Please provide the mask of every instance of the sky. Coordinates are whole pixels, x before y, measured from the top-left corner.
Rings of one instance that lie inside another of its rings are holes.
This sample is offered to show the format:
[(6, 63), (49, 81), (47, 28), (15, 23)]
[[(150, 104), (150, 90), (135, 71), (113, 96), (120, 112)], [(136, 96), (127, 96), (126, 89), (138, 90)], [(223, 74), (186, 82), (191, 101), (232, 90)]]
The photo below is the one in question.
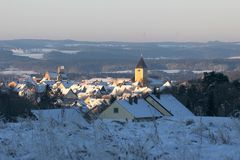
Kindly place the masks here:
[(68, 39), (92, 41), (129, 41), (133, 42), (166, 41), (211, 41), (215, 40), (224, 41), (240, 41), (240, 0), (0, 0), (0, 39)]

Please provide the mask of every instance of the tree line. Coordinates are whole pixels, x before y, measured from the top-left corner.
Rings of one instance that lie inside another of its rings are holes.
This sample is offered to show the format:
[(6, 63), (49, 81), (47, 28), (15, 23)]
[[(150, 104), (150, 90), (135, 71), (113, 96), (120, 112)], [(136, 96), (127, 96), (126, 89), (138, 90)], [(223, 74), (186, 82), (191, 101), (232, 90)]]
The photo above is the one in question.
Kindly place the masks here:
[(202, 77), (198, 79), (194, 80), (186, 81), (188, 82), (181, 83), (170, 89), (170, 92), (174, 94), (178, 99), (196, 115), (211, 116), (239, 116), (240, 106), (240, 84), (239, 80), (235, 80), (230, 82), (228, 77), (222, 73), (211, 72), (209, 73), (204, 73)]

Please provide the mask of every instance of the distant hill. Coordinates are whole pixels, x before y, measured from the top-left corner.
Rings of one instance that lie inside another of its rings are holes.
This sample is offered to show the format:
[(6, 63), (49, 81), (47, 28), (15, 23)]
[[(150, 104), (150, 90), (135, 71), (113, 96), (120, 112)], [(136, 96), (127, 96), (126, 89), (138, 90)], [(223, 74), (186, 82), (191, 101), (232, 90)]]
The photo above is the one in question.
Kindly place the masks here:
[(150, 69), (177, 69), (186, 70), (190, 69), (195, 70), (237, 70), (240, 68), (239, 61), (232, 57), (240, 57), (240, 42), (225, 42), (213, 41), (204, 43), (194, 42), (141, 42), (136, 43), (130, 42), (92, 42), (84, 41), (66, 40), (22, 39), (16, 40), (0, 40), (0, 67), (4, 69), (11, 66), (21, 69), (34, 70), (38, 72), (42, 72), (47, 70), (54, 71), (58, 65), (64, 65), (69, 72), (80, 73), (85, 72), (95, 72), (123, 70), (133, 69), (142, 53), (145, 60)]
[(188, 58), (199, 59), (204, 59), (225, 58), (232, 57), (240, 55), (240, 43), (236, 42), (225, 42), (213, 41), (204, 43), (194, 42), (144, 42), (140, 43), (120, 42), (89, 42), (85, 41), (63, 40), (46, 40), (24, 39), (20, 39), (16, 40), (4, 40), (0, 41), (0, 48), (19, 48), (26, 49), (39, 48), (43, 48), (63, 50), (78, 50), (85, 53), (86, 52), (90, 53), (93, 52), (101, 54), (104, 53), (120, 54), (120, 56), (124, 56), (121, 54), (127, 54), (134, 55), (132, 59), (141, 54), (148, 58), (165, 58), (184, 59)]

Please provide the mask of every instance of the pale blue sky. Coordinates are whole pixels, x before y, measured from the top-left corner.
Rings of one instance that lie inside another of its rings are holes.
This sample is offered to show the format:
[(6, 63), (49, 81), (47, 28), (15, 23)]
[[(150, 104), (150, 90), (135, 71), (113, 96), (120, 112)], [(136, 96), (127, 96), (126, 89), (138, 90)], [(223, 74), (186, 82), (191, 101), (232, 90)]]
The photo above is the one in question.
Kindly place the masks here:
[(96, 41), (207, 41), (211, 40), (232, 41), (240, 41), (240, 0), (0, 0), (0, 39), (34, 38), (49, 39), (70, 39)]

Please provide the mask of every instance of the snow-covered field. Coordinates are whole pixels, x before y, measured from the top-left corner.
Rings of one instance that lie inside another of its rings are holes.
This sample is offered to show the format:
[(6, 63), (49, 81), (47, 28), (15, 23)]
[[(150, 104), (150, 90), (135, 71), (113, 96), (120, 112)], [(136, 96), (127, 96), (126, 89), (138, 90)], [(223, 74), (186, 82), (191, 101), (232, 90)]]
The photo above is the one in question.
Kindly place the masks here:
[(240, 120), (228, 118), (214, 118), (206, 117), (202, 118), (198, 117), (178, 119), (170, 118), (163, 118), (156, 121), (144, 122), (130, 122), (104, 121), (98, 120), (90, 124), (86, 122), (81, 118), (77, 121), (69, 116), (64, 116), (62, 111), (62, 117), (57, 119), (47, 118), (42, 118), (38, 121), (24, 120), (18, 123), (0, 123), (0, 159), (6, 160), (10, 159), (29, 160), (35, 159), (38, 160), (54, 159), (54, 160), (102, 159), (106, 160), (111, 159), (146, 159), (177, 160), (240, 160)]
[[(176, 69), (174, 70), (149, 70), (150, 73), (155, 72), (160, 72), (158, 71), (164, 72), (170, 74), (176, 74), (182, 72), (192, 72), (196, 74), (201, 74), (205, 72), (211, 72), (214, 70), (180, 70)], [(117, 71), (105, 72), (101, 72), (104, 73), (133, 73), (133, 70), (123, 70), (121, 71)]]
[(0, 71), (0, 74), (7, 75), (18, 75), (33, 74), (37, 74), (37, 72), (29, 70), (21, 70), (17, 68), (13, 67), (9, 67), (11, 68), (5, 68), (5, 69)]
[(235, 56), (233, 57), (229, 57), (226, 59), (240, 59), (240, 56)]
[(43, 59), (45, 54), (50, 53), (54, 51), (59, 52), (66, 54), (76, 54), (82, 51), (78, 50), (60, 50), (52, 48), (40, 48), (24, 49), (19, 48), (17, 49), (11, 49), (10, 51), (14, 52), (13, 53), (13, 55), (27, 57), (34, 59)]

